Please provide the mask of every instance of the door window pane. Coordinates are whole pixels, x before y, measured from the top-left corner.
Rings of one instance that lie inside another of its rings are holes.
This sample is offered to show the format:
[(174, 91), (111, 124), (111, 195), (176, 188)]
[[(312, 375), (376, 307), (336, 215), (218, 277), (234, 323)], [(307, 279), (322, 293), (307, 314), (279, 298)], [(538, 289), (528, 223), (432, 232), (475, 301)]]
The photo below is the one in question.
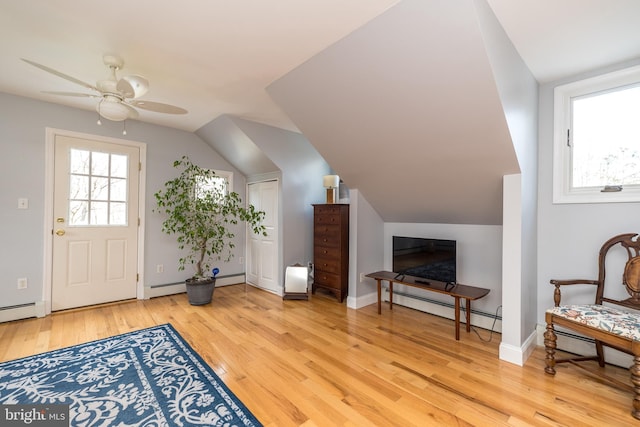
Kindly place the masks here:
[(111, 172), (110, 176), (114, 177), (123, 178), (127, 178), (128, 162), (128, 157), (125, 155), (121, 155), (111, 154)]
[(70, 225), (89, 225), (88, 206), (88, 201), (76, 201), (72, 200), (70, 203), (69, 222)]
[(71, 175), (70, 180), (70, 198), (74, 200), (87, 200), (89, 196), (89, 179), (87, 176), (77, 175)]
[(108, 225), (108, 212), (109, 202), (92, 202), (90, 206), (90, 221), (92, 225)]
[(70, 169), (69, 184), (70, 188), (69, 213), (69, 226), (89, 226), (93, 225), (108, 226), (118, 226), (127, 225), (128, 211), (127, 197), (129, 160), (127, 155), (71, 149), (70, 154)]
[(109, 179), (100, 177), (91, 177), (91, 200), (109, 200)]
[(81, 174), (88, 174), (89, 170), (89, 164), (90, 152), (85, 150), (71, 149), (70, 152), (70, 170), (72, 174), (76, 173)]
[(110, 195), (110, 200), (115, 201), (123, 201), (123, 202), (127, 200), (127, 182), (125, 179), (111, 178)]
[(104, 176), (108, 176), (109, 172), (109, 159), (110, 155), (108, 153), (96, 152), (91, 152), (91, 174), (94, 175)]

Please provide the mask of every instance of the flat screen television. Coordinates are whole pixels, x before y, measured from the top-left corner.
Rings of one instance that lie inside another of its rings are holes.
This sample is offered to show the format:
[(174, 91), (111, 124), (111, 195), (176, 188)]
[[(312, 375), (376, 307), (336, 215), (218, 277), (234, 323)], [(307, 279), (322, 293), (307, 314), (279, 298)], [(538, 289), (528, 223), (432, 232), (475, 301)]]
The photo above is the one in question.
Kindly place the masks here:
[(451, 282), (456, 283), (456, 241), (439, 239), (393, 236), (393, 272), (447, 283)]

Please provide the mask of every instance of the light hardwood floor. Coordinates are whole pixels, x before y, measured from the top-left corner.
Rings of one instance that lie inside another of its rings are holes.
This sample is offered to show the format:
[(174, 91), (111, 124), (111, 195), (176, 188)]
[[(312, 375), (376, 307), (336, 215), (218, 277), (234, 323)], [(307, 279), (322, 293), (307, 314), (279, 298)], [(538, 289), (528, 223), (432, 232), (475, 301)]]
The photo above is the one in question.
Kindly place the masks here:
[[(190, 306), (184, 294), (55, 313), (45, 318), (0, 323), (0, 362), (160, 324), (171, 323), (265, 426), (527, 426), (607, 426), (640, 425), (630, 414), (632, 396), (628, 370), (610, 366), (600, 370), (621, 383), (615, 386), (577, 367), (567, 364), (558, 365), (555, 378), (544, 374), (544, 349), (538, 348), (522, 368), (497, 359), (500, 336), (495, 334), (491, 342), (482, 342), (475, 333), (461, 332), (461, 341), (455, 342), (453, 321), (398, 306), (391, 313), (385, 305), (381, 316), (374, 305), (357, 310), (349, 309), (329, 295), (317, 294), (308, 301), (284, 301), (278, 297), (245, 284), (216, 288), (212, 304), (199, 307)], [(485, 340), (490, 331), (478, 330)], [(589, 370), (599, 371), (597, 364), (590, 364)]]

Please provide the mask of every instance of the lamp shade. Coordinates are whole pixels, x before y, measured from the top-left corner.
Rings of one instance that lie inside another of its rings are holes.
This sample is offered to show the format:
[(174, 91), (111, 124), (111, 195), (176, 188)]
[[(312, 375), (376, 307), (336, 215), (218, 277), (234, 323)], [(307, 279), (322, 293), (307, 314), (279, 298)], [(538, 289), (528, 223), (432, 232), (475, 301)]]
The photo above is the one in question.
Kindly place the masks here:
[(325, 175), (323, 178), (323, 187), (328, 188), (338, 188), (339, 186), (339, 181), (340, 179), (338, 175)]
[(129, 115), (129, 110), (127, 106), (118, 101), (114, 101), (109, 99), (102, 99), (98, 104), (96, 108), (100, 116), (112, 121), (122, 121), (127, 119)]

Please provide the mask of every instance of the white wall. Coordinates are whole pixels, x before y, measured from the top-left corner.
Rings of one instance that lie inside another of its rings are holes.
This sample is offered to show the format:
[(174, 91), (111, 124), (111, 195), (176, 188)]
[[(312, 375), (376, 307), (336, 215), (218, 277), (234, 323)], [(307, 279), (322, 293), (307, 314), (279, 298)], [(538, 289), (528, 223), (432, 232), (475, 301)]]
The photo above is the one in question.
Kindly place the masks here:
[(526, 359), (524, 355), (525, 351), (522, 346), (528, 335), (532, 335), (535, 328), (530, 329), (529, 334), (523, 336), (521, 329), (526, 320), (523, 314), (522, 306), (525, 301), (530, 301), (525, 298), (523, 275), (523, 239), (522, 178), (520, 174), (505, 176), (503, 188), (503, 225), (502, 254), (503, 266), (502, 272), (503, 294), (503, 319), (502, 338), (500, 348), (500, 358), (522, 366)]
[(375, 280), (366, 278), (360, 282), (361, 273), (366, 274), (381, 270), (384, 263), (385, 247), (387, 243), (384, 237), (384, 223), (379, 215), (357, 189), (350, 189), (350, 243), (349, 289), (347, 305), (352, 308), (359, 308), (377, 302), (377, 286)]
[[(491, 289), (490, 293), (485, 297), (472, 303), (472, 309), (493, 314), (502, 303), (502, 226), (471, 225), (461, 224), (430, 224), (408, 223), (384, 223), (384, 270), (392, 271), (392, 239), (394, 235), (401, 236), (457, 240), (457, 281), (463, 284)], [(452, 297), (410, 287), (405, 289), (406, 293), (420, 295), (431, 299), (452, 303)]]
[[(191, 133), (135, 121), (127, 122), (127, 136), (122, 136), (122, 124), (103, 120), (103, 126), (96, 125), (96, 113), (61, 106), (0, 93), (0, 233), (2, 237), (0, 244), (0, 308), (31, 303), (42, 300), (43, 292), (44, 217), (45, 129), (48, 127), (142, 142), (147, 144), (146, 185), (145, 251), (145, 286), (183, 281), (192, 273), (177, 271), (179, 254), (174, 237), (163, 234), (161, 228), (162, 217), (152, 211), (155, 205), (154, 192), (161, 188), (163, 183), (178, 174), (172, 165), (174, 160), (185, 154), (202, 166), (234, 171), (234, 190), (244, 196), (245, 180), (232, 166), (218, 155), (198, 137)], [(224, 275), (243, 272), (243, 267), (233, 262), (228, 266), (220, 266)], [(243, 227), (236, 237), (237, 252), (243, 253), (245, 236)], [(29, 198), (29, 209), (17, 210), (17, 198)], [(17, 278), (28, 278), (28, 289), (17, 291)], [(164, 273), (156, 273), (156, 264), (164, 264)]]
[(549, 283), (549, 279), (597, 278), (597, 258), (600, 247), (607, 239), (617, 234), (633, 232), (640, 233), (640, 203), (578, 204), (552, 204), (553, 121), (553, 91), (556, 86), (630, 66), (640, 64), (640, 60), (630, 62), (597, 70), (540, 86), (539, 113), (539, 156), (538, 209), (538, 262), (537, 273), (538, 281), (537, 298), (538, 302), (537, 321), (540, 325), (544, 325), (544, 313), (546, 309), (553, 306), (553, 288)]
[(485, 0), (474, 0), (484, 38), (512, 142), (516, 152), (521, 174), (505, 176), (503, 191), (503, 222), (504, 242), (503, 251), (504, 307), (501, 358), (521, 365), (533, 349), (531, 343), (535, 341), (537, 280), (536, 276), (537, 218), (537, 164), (538, 84)]
[(306, 138), (301, 134), (238, 118), (231, 118), (234, 122), (281, 171), (281, 203), (282, 221), (281, 228), (283, 232), (282, 241), (282, 259), (283, 273), (286, 266), (298, 263), (304, 265), (313, 260), (313, 212), (312, 203), (326, 203), (325, 190), (322, 186), (322, 177), (331, 172), (329, 166)]

